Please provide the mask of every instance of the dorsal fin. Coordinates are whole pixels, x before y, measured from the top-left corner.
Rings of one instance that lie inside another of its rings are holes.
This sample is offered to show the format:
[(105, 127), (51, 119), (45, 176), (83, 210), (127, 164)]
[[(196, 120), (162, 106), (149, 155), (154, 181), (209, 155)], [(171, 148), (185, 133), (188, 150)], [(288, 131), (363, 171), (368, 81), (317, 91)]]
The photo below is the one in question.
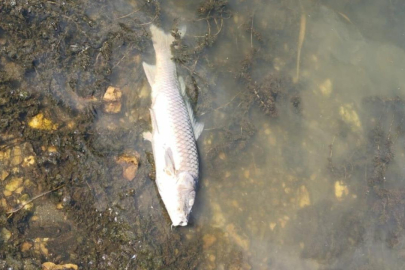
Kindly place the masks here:
[(194, 113), (190, 103), (188, 99), (185, 99), (185, 102), (186, 106), (189, 116), (193, 130), (194, 136), (196, 141), (198, 139), (202, 132), (204, 127), (204, 123), (200, 122), (197, 122), (194, 116)]

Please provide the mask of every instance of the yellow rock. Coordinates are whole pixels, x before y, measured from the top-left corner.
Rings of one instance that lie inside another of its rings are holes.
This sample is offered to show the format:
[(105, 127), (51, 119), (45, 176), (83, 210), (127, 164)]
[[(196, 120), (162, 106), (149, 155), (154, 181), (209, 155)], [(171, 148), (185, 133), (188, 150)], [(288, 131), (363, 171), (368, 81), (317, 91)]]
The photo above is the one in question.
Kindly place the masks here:
[(63, 204), (62, 203), (59, 203), (56, 205), (56, 209), (60, 210), (63, 209)]
[(31, 119), (28, 123), (29, 126), (34, 129), (49, 130), (56, 130), (58, 126), (57, 124), (53, 124), (51, 120), (44, 117), (43, 113), (40, 113), (35, 116), (31, 118)]
[(225, 160), (226, 158), (226, 154), (222, 152), (220, 152), (218, 156), (221, 160)]
[(8, 176), (9, 174), (10, 173), (4, 170), (1, 172), (0, 178), (3, 182)]
[(9, 240), (11, 236), (12, 235), (10, 231), (5, 228), (2, 228), (0, 234), (3, 241), (5, 242)]
[(19, 198), (18, 202), (23, 205), (24, 204), (25, 204), (24, 208), (25, 210), (29, 210), (33, 207), (33, 203), (26, 204), (30, 199), (29, 195), (28, 194), (24, 194)]
[(21, 246), (21, 251), (23, 252), (27, 251), (33, 246), (32, 244), (28, 242), (24, 242)]
[(22, 161), (23, 160), (22, 155), (22, 151), (20, 147), (18, 146), (17, 146), (13, 148), (12, 153), (12, 157), (11, 164), (15, 166), (15, 165), (19, 165)]
[(22, 190), (23, 192), (24, 187), (22, 186), (18, 188), (14, 191), (16, 192), (14, 193), (21, 194)]
[(111, 86), (109, 86), (106, 91), (103, 97), (103, 100), (106, 102), (113, 102), (120, 101), (122, 96), (122, 92), (119, 88)]
[(8, 207), (8, 206), (7, 202), (5, 198), (3, 198), (0, 200), (0, 204), (2, 208), (7, 209)]
[(12, 192), (16, 190), (16, 189), (20, 187), (23, 182), (23, 178), (22, 177), (20, 178), (14, 177), (16, 178), (11, 179), (11, 180), (7, 185), (6, 183), (5, 189), (8, 191)]
[(11, 150), (9, 149), (8, 149), (4, 151), (0, 151), (0, 161), (6, 160), (10, 159), (10, 154)]
[(304, 185), (300, 187), (299, 192), (299, 198), (298, 203), (299, 201), (299, 207), (302, 208), (306, 206), (310, 205), (310, 198), (309, 193), (306, 187)]
[(42, 269), (45, 270), (78, 270), (78, 266), (74, 264), (71, 264), (57, 265), (51, 262), (46, 262), (42, 264)]
[(339, 113), (343, 120), (348, 123), (352, 125), (354, 128), (361, 129), (361, 123), (359, 117), (357, 113), (354, 109), (352, 104), (343, 104), (339, 109)]
[(32, 182), (28, 179), (27, 178), (24, 182), (24, 187), (30, 187), (32, 184)]
[(29, 156), (24, 158), (24, 162), (22, 166), (24, 167), (28, 167), (34, 164), (35, 164), (35, 157), (32, 155)]
[(47, 248), (46, 249), (46, 245), (49, 239), (47, 238), (36, 238), (34, 241), (34, 247), (36, 251), (46, 256), (48, 256), (49, 252)]
[(338, 200), (342, 200), (345, 195), (346, 197), (349, 193), (348, 187), (346, 185), (339, 181), (336, 181), (334, 186), (335, 190), (335, 196)]
[(47, 150), (49, 153), (56, 153), (57, 152), (57, 148), (54, 146), (49, 146)]
[(320, 92), (321, 92), (323, 96), (328, 97), (331, 95), (332, 91), (332, 81), (330, 79), (326, 79), (324, 82), (319, 85)]

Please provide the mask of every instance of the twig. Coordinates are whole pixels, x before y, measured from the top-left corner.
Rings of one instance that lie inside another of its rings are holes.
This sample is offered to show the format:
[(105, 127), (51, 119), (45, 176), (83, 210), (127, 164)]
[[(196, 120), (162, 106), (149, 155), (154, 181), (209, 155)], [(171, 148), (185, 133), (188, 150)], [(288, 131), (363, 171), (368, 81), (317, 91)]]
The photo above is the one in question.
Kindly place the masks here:
[(300, 28), (298, 42), (297, 54), (296, 71), (296, 77), (294, 78), (294, 82), (297, 83), (299, 79), (300, 68), (300, 64), (301, 52), (302, 46), (305, 38), (306, 26), (306, 17), (305, 10), (301, 2), (302, 1), (299, 1), (301, 8)]
[(117, 20), (122, 19), (128, 17), (133, 14), (141, 10), (142, 9), (137, 9), (139, 10), (136, 10), (126, 15), (119, 17), (113, 20)]
[(250, 28), (251, 32), (251, 48), (253, 48), (253, 26), (254, 16), (254, 12), (252, 16), (251, 29)]
[(8, 218), (12, 217), (10, 216), (17, 212), (23, 208), (27, 205), (31, 203), (35, 200), (59, 189), (65, 186), (65, 184), (62, 185), (49, 191), (44, 192), (34, 197), (28, 201), (13, 209), (5, 213), (9, 214)]

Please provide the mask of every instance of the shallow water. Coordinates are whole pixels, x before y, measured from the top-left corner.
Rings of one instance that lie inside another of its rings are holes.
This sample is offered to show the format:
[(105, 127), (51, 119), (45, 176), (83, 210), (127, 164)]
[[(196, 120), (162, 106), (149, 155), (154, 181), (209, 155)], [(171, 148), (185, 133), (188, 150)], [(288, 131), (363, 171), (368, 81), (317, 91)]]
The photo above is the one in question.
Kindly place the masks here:
[[(341, 1), (337, 3), (330, 1), (209, 1), (202, 3), (186, 1), (149, 2), (115, 1), (46, 2), (45, 6), (6, 2), (0, 5), (0, 15), (14, 24), (21, 15), (33, 33), (0, 22), (0, 53), (1, 163), (1, 266), (17, 269), (38, 269), (43, 263), (74, 264), (82, 269), (402, 269), (405, 259), (405, 214), (404, 163), (405, 77), (404, 31), (401, 27), (405, 21), (405, 5), (398, 1)], [(197, 115), (206, 125), (199, 142), (202, 177), (189, 227), (171, 229), (170, 221), (154, 184), (150, 144), (142, 140), (142, 132), (149, 130), (149, 89), (141, 65), (142, 60), (153, 64), (153, 51), (146, 31), (151, 21), (168, 29), (187, 24), (187, 33), (175, 56), (178, 62), (178, 73), (184, 77)], [(109, 103), (102, 99), (109, 85), (120, 88), (122, 99)], [(300, 30), (303, 38), (298, 77), (297, 64)], [(130, 176), (134, 158), (137, 170), (135, 178)], [(34, 199), (25, 209), (14, 211), (30, 199)], [(42, 125), (33, 125), (39, 114)], [(57, 49), (41, 50), (39, 45)], [(40, 36), (36, 29), (44, 29)]]

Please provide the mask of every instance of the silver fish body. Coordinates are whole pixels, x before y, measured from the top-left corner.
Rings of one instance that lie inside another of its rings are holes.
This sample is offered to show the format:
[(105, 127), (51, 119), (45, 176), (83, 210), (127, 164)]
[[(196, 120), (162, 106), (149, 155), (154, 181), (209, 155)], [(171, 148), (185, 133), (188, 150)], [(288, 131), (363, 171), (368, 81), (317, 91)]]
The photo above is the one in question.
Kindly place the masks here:
[(156, 65), (154, 66), (143, 63), (144, 69), (152, 89), (152, 105), (150, 109), (152, 124), (152, 133), (147, 133), (143, 136), (152, 142), (156, 171), (156, 182), (160, 194), (174, 226), (186, 226), (195, 198), (196, 185), (199, 177), (199, 165), (196, 141), (203, 128), (203, 124), (196, 122), (193, 115), (192, 110), (185, 94), (183, 79), (177, 77), (176, 66), (172, 59), (170, 46), (174, 39), (170, 34), (167, 34), (152, 24), (151, 29), (153, 44), (156, 56)]

